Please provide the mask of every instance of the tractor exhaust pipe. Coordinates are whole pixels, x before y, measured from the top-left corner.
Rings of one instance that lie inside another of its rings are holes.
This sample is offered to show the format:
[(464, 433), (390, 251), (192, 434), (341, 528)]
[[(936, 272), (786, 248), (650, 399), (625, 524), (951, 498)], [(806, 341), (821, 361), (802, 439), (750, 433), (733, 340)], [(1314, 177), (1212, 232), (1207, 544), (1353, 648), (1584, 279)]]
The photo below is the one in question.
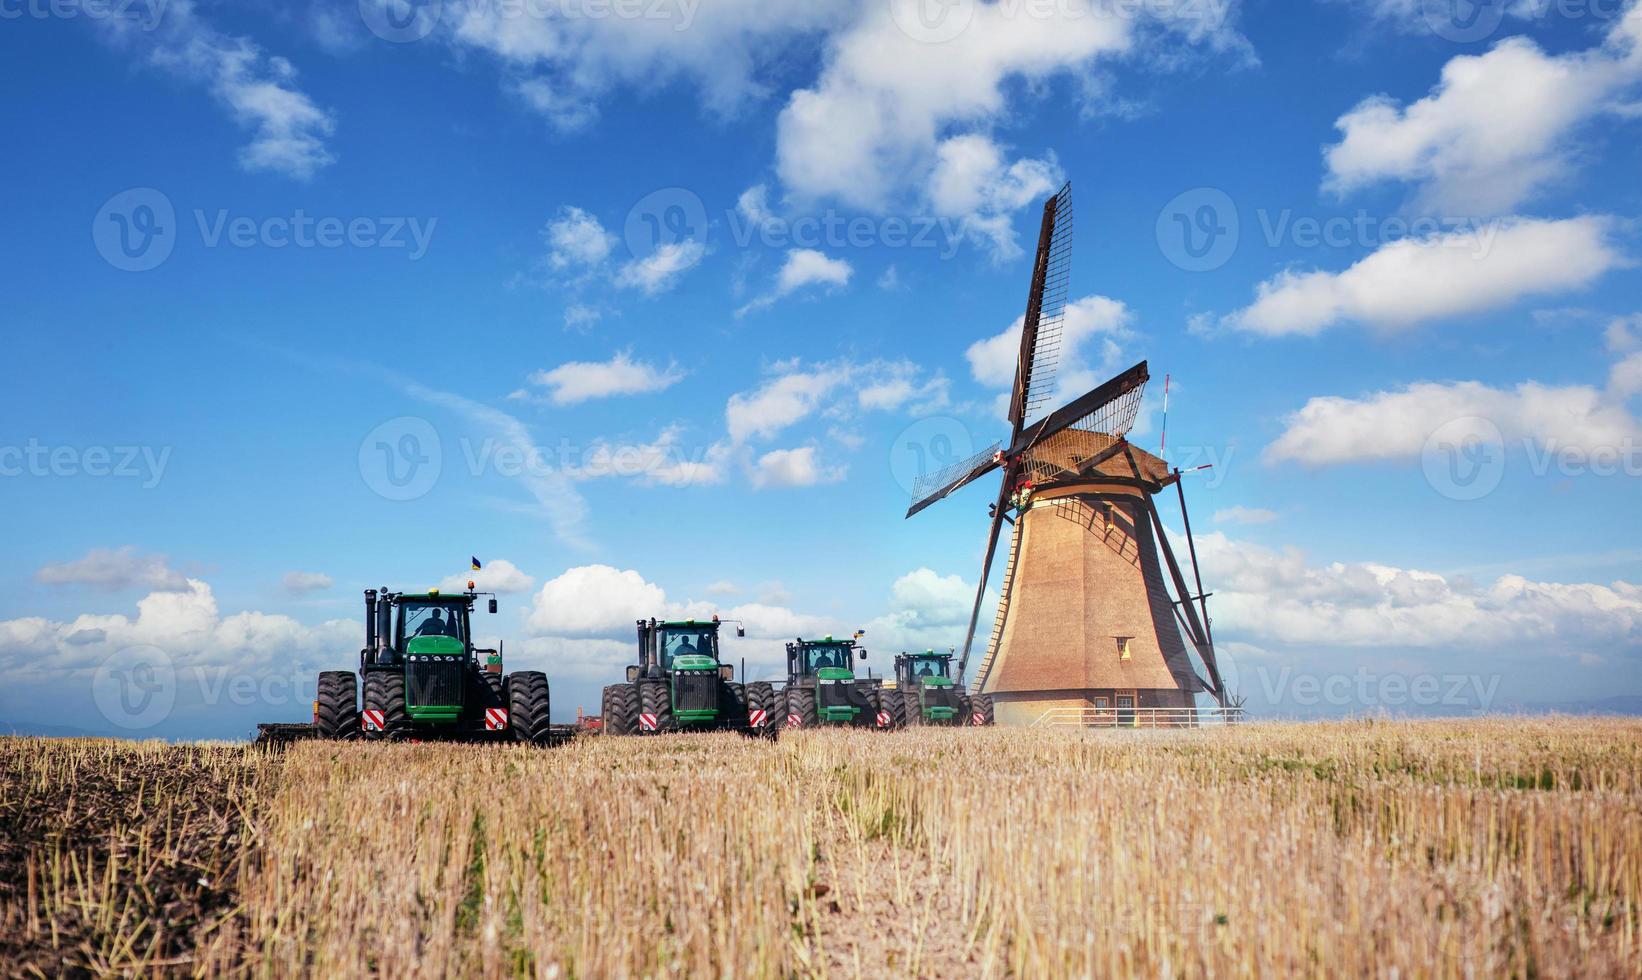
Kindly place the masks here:
[(364, 593), (365, 599), (365, 622), (366, 636), (365, 649), (374, 653), (377, 645), (377, 590), (368, 588)]
[(378, 664), (386, 664), (391, 663), (389, 648), (391, 640), (391, 622), (392, 604), (387, 591), (384, 587), (380, 592), (380, 597), (376, 609), (375, 648), (375, 659)]

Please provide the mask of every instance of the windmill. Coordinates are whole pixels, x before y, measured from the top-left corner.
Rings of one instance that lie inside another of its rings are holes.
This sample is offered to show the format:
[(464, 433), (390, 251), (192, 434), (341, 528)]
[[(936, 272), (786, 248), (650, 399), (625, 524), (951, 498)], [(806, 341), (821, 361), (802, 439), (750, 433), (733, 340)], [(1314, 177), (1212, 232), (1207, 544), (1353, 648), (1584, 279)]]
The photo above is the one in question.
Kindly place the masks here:
[[(1179, 470), (1128, 441), (1149, 375), (1144, 361), (1047, 414), (1061, 340), (1070, 264), (1072, 212), (1070, 182), (1045, 203), (1009, 408), (1010, 439), (917, 481), (907, 518), (997, 469), (1003, 476), (989, 526), (984, 563), (957, 674), (963, 682), (988, 578), (1004, 524), (1012, 528), (997, 617), (970, 691), (992, 696), (999, 723), (1030, 724), (1056, 710), (1111, 709), (1113, 718), (1133, 717), (1133, 709), (1191, 709), (1198, 693), (1207, 693), (1223, 708), (1228, 701), (1217, 663)], [(1153, 498), (1173, 485), (1178, 492), (1191, 557), (1194, 595), (1174, 554)], [(1200, 677), (1191, 652), (1207, 674)]]

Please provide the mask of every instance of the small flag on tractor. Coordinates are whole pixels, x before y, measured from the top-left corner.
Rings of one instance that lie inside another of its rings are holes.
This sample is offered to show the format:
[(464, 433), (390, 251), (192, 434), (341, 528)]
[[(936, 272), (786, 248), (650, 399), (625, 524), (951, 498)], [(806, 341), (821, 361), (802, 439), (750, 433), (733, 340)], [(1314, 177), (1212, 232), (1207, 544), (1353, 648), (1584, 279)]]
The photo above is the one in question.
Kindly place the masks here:
[(481, 570), (482, 566), (480, 560), (476, 557), (471, 557), (471, 570), (476, 571)]

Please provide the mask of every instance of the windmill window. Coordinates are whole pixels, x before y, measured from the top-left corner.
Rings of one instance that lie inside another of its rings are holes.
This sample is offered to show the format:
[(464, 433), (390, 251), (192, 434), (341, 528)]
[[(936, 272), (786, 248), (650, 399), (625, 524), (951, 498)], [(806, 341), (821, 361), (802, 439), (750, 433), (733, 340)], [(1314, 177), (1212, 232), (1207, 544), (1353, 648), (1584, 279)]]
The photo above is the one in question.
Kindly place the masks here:
[(1116, 641), (1119, 661), (1127, 661), (1131, 660), (1130, 641), (1134, 638), (1126, 636), (1117, 636)]

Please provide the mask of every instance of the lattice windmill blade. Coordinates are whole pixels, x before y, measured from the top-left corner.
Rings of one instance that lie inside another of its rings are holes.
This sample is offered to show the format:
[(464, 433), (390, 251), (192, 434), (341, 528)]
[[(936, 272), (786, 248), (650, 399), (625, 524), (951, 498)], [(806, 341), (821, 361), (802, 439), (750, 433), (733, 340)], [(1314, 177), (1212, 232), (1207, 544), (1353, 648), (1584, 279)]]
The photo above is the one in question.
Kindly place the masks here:
[(1037, 415), (1055, 392), (1055, 377), (1062, 341), (1065, 309), (1070, 273), (1073, 222), (1071, 186), (1068, 181), (1056, 195), (1045, 202), (1027, 307), (1023, 322), (1021, 344), (1009, 414), (1014, 433), (1018, 434), (1027, 419)]
[(994, 444), (968, 458), (937, 471), (919, 477), (914, 485), (912, 503), (907, 513), (908, 518), (967, 484), (1000, 466), (1001, 443)]
[[(1143, 361), (1064, 407), (1024, 432), (1012, 451), (1021, 458), (1026, 478), (1037, 484), (1057, 479), (1090, 474), (1121, 454), (1128, 456), (1125, 435), (1131, 430), (1138, 415), (1149, 375), (1147, 364)], [(1140, 465), (1148, 471), (1134, 475), (1158, 482), (1168, 475), (1166, 469), (1150, 472), (1162, 464), (1150, 462), (1154, 457), (1147, 456), (1144, 465), (1121, 460), (1126, 466)]]

